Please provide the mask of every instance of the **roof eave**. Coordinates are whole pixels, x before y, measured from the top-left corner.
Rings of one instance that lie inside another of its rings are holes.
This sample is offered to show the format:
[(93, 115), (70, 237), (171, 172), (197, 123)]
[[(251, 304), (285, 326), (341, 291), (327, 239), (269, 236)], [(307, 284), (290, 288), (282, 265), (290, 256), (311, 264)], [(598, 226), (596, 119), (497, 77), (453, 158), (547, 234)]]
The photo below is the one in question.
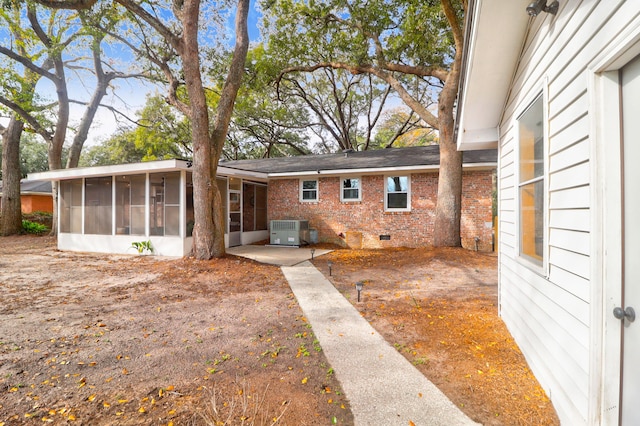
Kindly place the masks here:
[(471, 150), (497, 148), (499, 137), (499, 127), (504, 107), (508, 98), (512, 80), (518, 63), (530, 18), (525, 11), (529, 0), (471, 0), (469, 7), (469, 21), (467, 29), (465, 50), (463, 60), (463, 71), (459, 94), (457, 117), (457, 146), (459, 150)]
[(63, 169), (37, 173), (30, 173), (27, 177), (28, 180), (44, 180), (55, 181), (67, 179), (107, 176), (151, 172), (151, 173), (181, 170), (186, 170), (191, 168), (191, 161), (171, 159), (167, 160), (153, 161), (141, 163), (125, 164), (79, 168)]

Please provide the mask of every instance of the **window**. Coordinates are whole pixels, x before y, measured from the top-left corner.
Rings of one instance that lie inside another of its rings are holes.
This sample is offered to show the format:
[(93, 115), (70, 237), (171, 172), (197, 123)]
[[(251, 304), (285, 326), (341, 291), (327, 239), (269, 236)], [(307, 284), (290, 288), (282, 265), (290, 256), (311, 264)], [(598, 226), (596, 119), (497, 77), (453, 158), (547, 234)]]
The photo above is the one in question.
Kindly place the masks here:
[(74, 179), (76, 180), (62, 181), (60, 183), (60, 233), (74, 233), (78, 234), (82, 233), (82, 201), (83, 183), (82, 179)]
[(544, 224), (544, 176), (545, 172), (544, 165), (544, 120), (542, 95), (518, 118), (519, 130), (519, 175), (518, 184), (519, 206), (519, 225), (520, 255), (539, 265), (543, 264)]
[(409, 176), (386, 176), (385, 193), (385, 210), (390, 211), (410, 211), (410, 181)]
[(318, 180), (301, 180), (300, 187), (300, 201), (311, 202), (318, 201)]
[(343, 178), (341, 181), (341, 201), (361, 201), (361, 178)]
[(112, 235), (112, 177), (105, 177), (89, 178), (85, 179), (84, 226), (84, 234), (108, 235)]
[(116, 176), (116, 234), (121, 235), (145, 235), (145, 191), (146, 179), (145, 175), (135, 175), (131, 176)]
[(149, 213), (150, 235), (165, 236), (180, 236), (180, 172), (163, 173), (149, 174)]
[(245, 182), (243, 184), (243, 203), (242, 208), (243, 232), (252, 231), (267, 230), (267, 186), (255, 183)]

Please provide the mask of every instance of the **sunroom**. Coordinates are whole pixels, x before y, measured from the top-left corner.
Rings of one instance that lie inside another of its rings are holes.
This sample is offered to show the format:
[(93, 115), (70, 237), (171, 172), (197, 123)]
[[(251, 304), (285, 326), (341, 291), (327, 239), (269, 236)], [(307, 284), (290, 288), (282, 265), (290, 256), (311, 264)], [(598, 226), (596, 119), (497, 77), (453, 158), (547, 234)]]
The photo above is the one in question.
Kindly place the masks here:
[[(154, 254), (169, 256), (187, 256), (191, 250), (194, 213), (191, 162), (183, 160), (163, 160), (143, 163), (109, 166), (58, 170), (29, 175), (29, 179), (58, 181), (58, 249), (65, 250), (110, 253), (137, 253), (136, 244), (149, 241)], [(216, 181), (222, 197), (226, 247), (250, 243), (268, 238), (267, 215), (267, 178), (263, 173), (243, 172), (220, 167)]]

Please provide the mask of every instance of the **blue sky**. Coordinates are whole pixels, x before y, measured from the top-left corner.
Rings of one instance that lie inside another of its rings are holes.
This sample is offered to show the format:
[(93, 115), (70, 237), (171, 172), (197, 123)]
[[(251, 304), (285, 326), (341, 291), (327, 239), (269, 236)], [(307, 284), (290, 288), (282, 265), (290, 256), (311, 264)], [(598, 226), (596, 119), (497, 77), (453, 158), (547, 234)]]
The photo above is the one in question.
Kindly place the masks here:
[[(144, 105), (146, 95), (150, 93), (156, 93), (163, 96), (166, 92), (166, 88), (162, 86), (155, 86), (149, 83), (145, 84), (138, 81), (117, 80), (112, 83), (117, 87), (115, 95), (111, 95), (112, 91), (103, 99), (103, 103), (127, 112), (131, 118), (135, 118), (135, 112), (141, 109)], [(100, 109), (89, 134), (87, 145), (95, 144), (109, 137), (116, 129), (118, 124), (112, 113), (105, 109)], [(79, 100), (88, 100), (92, 93), (94, 85), (90, 78), (77, 76), (73, 72), (67, 71), (68, 87), (71, 98)], [(248, 28), (251, 41), (258, 41), (260, 37), (258, 26), (261, 16), (256, 6), (256, 0), (251, 0), (248, 22)], [(129, 52), (122, 51), (120, 47), (113, 47), (104, 45), (105, 53), (114, 60), (125, 64), (130, 63), (133, 59)], [(40, 95), (52, 100), (55, 99), (55, 92), (52, 83), (43, 78), (37, 87)], [(76, 104), (71, 104), (71, 125), (77, 124), (85, 108)], [(8, 33), (7, 28), (0, 27), (0, 43), (8, 47), (13, 43)], [(232, 35), (234, 29), (235, 7), (230, 14), (227, 29)], [(69, 132), (68, 141), (73, 137), (73, 133)]]

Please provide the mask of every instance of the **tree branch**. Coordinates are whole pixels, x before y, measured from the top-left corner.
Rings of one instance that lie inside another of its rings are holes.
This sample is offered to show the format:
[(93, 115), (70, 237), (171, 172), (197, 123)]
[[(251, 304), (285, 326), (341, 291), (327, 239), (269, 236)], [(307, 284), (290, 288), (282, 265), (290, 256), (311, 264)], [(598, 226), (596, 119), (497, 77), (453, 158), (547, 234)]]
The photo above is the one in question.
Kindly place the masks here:
[(54, 9), (62, 9), (83, 10), (91, 9), (98, 0), (35, 0), (40, 4), (47, 7)]
[(0, 95), (0, 103), (11, 109), (13, 111), (20, 116), (21, 120), (33, 128), (36, 133), (43, 137), (43, 139), (49, 143), (52, 141), (53, 135), (47, 130), (31, 115), (23, 108), (19, 105), (8, 99)]

